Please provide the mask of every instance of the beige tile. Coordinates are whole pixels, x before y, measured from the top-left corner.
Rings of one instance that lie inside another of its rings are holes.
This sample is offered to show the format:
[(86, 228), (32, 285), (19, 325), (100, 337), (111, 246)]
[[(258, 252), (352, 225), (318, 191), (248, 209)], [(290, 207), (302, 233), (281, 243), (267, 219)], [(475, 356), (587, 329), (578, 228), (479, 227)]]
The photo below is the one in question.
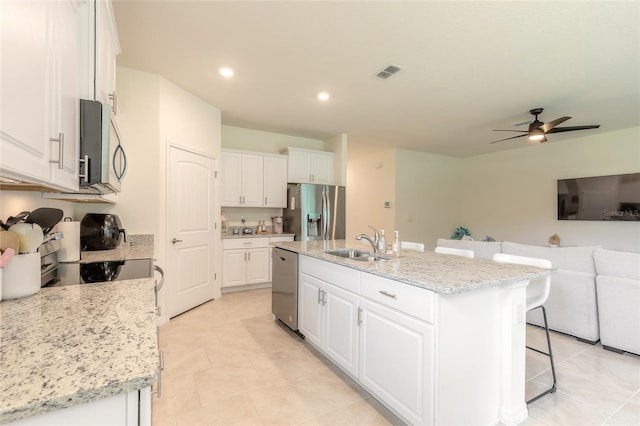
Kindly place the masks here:
[(250, 426), (263, 424), (251, 400), (247, 394), (240, 394), (227, 398), (223, 398), (208, 402), (198, 409), (181, 412), (177, 416), (177, 426), (188, 426), (243, 425)]
[(165, 369), (163, 372), (164, 375), (170, 375), (175, 372), (181, 375), (190, 375), (211, 368), (209, 359), (204, 348), (190, 349), (186, 349), (170, 346), (163, 349), (164, 363)]
[(258, 354), (251, 358), (251, 362), (262, 378), (268, 383), (275, 384), (284, 381), (290, 381), (305, 376), (313, 374), (318, 376), (322, 375), (333, 374), (329, 368), (320, 362), (311, 360), (302, 352), (298, 350), (287, 350), (265, 354)]
[[(303, 423), (302, 426), (321, 426), (352, 425), (352, 426), (363, 425), (381, 426), (394, 424), (376, 409), (376, 407), (382, 408), (379, 404), (372, 400), (368, 401), (364, 400), (359, 400), (345, 407), (325, 414), (311, 421)], [(396, 420), (396, 424), (401, 424)]]
[(252, 401), (257, 411), (259, 416), (265, 425), (295, 425), (312, 421), (317, 421), (320, 417), (313, 408), (317, 405), (315, 401), (306, 399), (301, 395), (296, 387), (290, 384), (282, 384), (268, 387), (258, 391), (249, 392)]
[(205, 371), (200, 372), (195, 378), (195, 380), (201, 405), (209, 405), (218, 400), (242, 394), (247, 394), (247, 392), (264, 388), (266, 384), (254, 367), (249, 364), (245, 366), (233, 366), (215, 367)]
[(171, 375), (163, 373), (162, 380), (162, 397), (152, 399), (152, 417), (160, 421), (164, 419), (169, 419), (178, 413), (183, 411), (196, 409), (200, 407), (200, 402), (195, 382), (192, 376), (188, 375)]
[(635, 394), (636, 395), (614, 414), (611, 418), (606, 421), (606, 426), (625, 426), (640, 425), (640, 391)]
[(558, 391), (556, 393), (547, 395), (540, 399), (528, 405), (529, 415), (532, 421), (537, 421), (551, 425), (558, 426), (568, 425), (575, 426), (601, 425), (608, 417), (607, 413), (591, 405)]
[(169, 416), (161, 417), (161, 418), (155, 415), (155, 413), (152, 413), (152, 426), (177, 426), (177, 420), (175, 416)]

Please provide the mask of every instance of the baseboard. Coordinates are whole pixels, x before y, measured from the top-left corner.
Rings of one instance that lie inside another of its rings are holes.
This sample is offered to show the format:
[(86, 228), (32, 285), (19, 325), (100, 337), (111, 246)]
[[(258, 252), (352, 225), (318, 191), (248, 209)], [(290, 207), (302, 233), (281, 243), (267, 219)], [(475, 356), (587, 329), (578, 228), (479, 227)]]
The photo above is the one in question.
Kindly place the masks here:
[(221, 287), (221, 294), (236, 292), (251, 290), (267, 288), (271, 288), (271, 282), (263, 282), (265, 283), (251, 284), (243, 285), (228, 287)]

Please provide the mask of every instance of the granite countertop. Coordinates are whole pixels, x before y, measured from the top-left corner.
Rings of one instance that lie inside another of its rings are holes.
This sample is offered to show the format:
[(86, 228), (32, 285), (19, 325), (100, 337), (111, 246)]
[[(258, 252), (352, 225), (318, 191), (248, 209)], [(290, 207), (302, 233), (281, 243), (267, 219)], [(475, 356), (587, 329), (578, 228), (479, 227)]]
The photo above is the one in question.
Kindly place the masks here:
[(281, 242), (273, 244), (278, 247), (347, 267), (444, 294), (456, 294), (481, 288), (507, 284), (544, 277), (554, 271), (535, 267), (511, 264), (504, 264), (485, 259), (471, 259), (453, 255), (437, 254), (431, 251), (421, 252), (410, 250), (401, 250), (401, 257), (388, 260), (368, 261), (358, 261), (325, 253), (326, 250), (357, 249), (372, 251), (370, 243), (353, 240), (329, 240), (331, 241)]
[(127, 236), (128, 242), (121, 244), (114, 249), (109, 250), (87, 251), (81, 251), (81, 256), (80, 263), (86, 263), (106, 261), (132, 260), (135, 259), (149, 259), (154, 257), (154, 238), (153, 234), (138, 234)]
[(34, 295), (22, 299), (1, 301), (0, 309), (0, 424), (23, 418), (88, 402), (98, 399), (147, 387), (156, 382), (159, 370), (159, 352), (157, 339), (154, 280), (143, 279), (84, 285), (44, 288)]
[(269, 237), (293, 237), (296, 235), (292, 233), (276, 233), (268, 232), (270, 233), (256, 234), (245, 234), (233, 235), (229, 234), (225, 235), (222, 235), (222, 239), (229, 239), (246, 238)]

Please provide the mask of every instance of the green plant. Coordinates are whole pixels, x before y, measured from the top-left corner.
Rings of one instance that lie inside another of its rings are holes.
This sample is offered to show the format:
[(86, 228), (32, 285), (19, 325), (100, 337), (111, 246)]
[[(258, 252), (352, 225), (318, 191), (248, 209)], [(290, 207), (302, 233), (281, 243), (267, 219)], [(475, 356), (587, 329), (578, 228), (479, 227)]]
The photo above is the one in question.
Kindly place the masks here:
[(453, 239), (459, 240), (463, 238), (465, 236), (469, 236), (471, 235), (468, 229), (463, 227), (458, 227), (454, 233), (455, 234), (452, 234), (450, 238)]

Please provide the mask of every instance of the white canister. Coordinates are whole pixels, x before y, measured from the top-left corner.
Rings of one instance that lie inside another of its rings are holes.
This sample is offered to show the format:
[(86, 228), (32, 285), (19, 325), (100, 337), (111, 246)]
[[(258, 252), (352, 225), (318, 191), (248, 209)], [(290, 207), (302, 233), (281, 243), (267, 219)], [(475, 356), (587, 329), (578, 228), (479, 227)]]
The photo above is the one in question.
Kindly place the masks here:
[(36, 293), (40, 290), (41, 286), (40, 254), (37, 252), (32, 253), (15, 255), (7, 265), (2, 270), (2, 300), (16, 299), (32, 295)]
[(76, 262), (80, 260), (80, 221), (67, 221), (65, 218), (65, 221), (60, 222), (56, 225), (58, 232), (62, 233), (63, 237), (60, 241), (61, 247), (57, 253), (57, 258), (59, 262)]

